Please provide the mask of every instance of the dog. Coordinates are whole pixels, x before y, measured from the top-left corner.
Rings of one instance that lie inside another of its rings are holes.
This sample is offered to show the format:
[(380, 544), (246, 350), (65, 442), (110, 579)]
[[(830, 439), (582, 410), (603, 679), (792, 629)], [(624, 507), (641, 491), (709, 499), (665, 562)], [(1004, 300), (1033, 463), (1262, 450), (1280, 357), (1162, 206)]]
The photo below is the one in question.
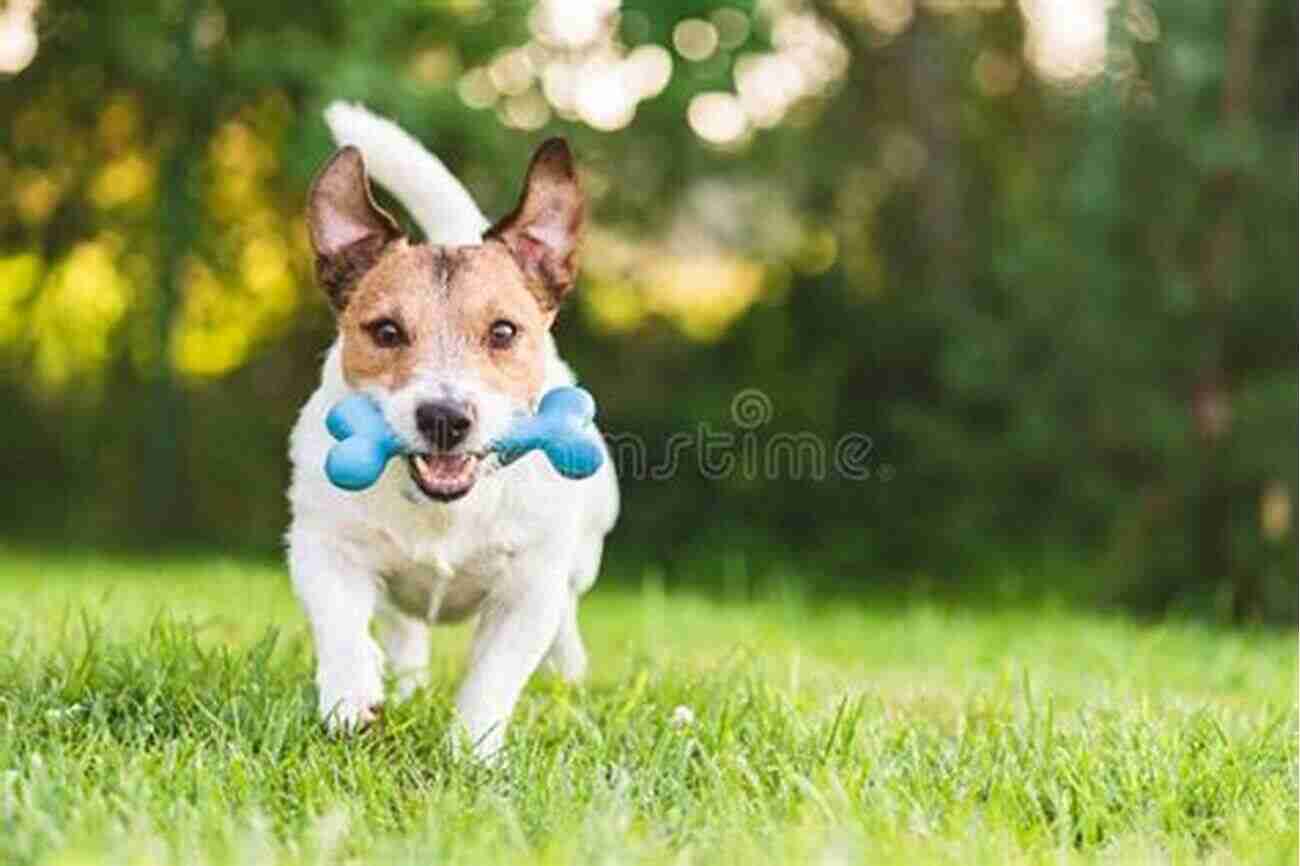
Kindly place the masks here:
[[(588, 663), (577, 620), (578, 599), (597, 579), (605, 537), (618, 517), (619, 493), (608, 453), (599, 473), (581, 481), (563, 479), (537, 451), (496, 472), (482, 449), (551, 388), (575, 383), (573, 374), (558, 355), (549, 329), (573, 287), (585, 205), (569, 149), (562, 139), (549, 139), (534, 153), (516, 209), (490, 226), (466, 191), (438, 160), (396, 125), (357, 106), (335, 103), (325, 117), (341, 147), (321, 169), (308, 194), (307, 221), (319, 282), (335, 314), (339, 335), (326, 355), (319, 387), (304, 406), (290, 438), (292, 470), (288, 560), (293, 586), (310, 623), (315, 651), (319, 713), (331, 732), (353, 732), (371, 724), (383, 708), (386, 666), (400, 700), (428, 682), (429, 626), (477, 617), (467, 673), (456, 699), (457, 716), (478, 756), (497, 754), (521, 690), (544, 659), (566, 681), (580, 680)], [(336, 401), (356, 390), (373, 398), (411, 456), (391, 462), (376, 485), (362, 492), (346, 492), (330, 485), (322, 469), (332, 441), (324, 421)], [(371, 195), (371, 176), (398, 199), (426, 233), (426, 242), (411, 242)]]

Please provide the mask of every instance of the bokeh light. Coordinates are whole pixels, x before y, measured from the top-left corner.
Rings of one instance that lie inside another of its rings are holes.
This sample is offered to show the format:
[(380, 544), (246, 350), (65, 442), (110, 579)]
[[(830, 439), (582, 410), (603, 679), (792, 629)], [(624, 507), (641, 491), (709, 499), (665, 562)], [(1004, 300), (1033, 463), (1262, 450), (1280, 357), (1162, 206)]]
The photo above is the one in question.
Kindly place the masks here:
[(914, 7), (913, 0), (867, 0), (850, 5), (857, 8), (875, 30), (888, 37), (896, 36), (905, 30), (912, 22), (914, 15)]
[(662, 93), (672, 76), (672, 58), (663, 47), (647, 43), (630, 50), (619, 40), (619, 0), (540, 0), (528, 18), (531, 40), (498, 53), (486, 66), (468, 69), (457, 84), (460, 98), (468, 106), (479, 109), (491, 108), (504, 98), (496, 113), (505, 125), (531, 131), (548, 123), (553, 113), (570, 120), (579, 120), (597, 130), (610, 132), (626, 127), (634, 119), (638, 103)]
[(488, 68), (488, 76), (496, 92), (507, 95), (518, 95), (527, 90), (533, 82), (534, 74), (533, 66), (527, 51), (521, 48), (515, 48), (500, 53)]
[(624, 77), (622, 63), (616, 59), (596, 58), (582, 65), (578, 71), (574, 99), (574, 106), (580, 118), (593, 128), (603, 131), (614, 131), (630, 123), (635, 114), (637, 94), (632, 91)]
[(459, 81), (457, 90), (462, 101), (471, 108), (480, 109), (489, 108), (495, 103), (498, 94), (486, 69), (480, 68), (475, 68), (466, 72)]
[(681, 21), (675, 26), (672, 36), (674, 47), (681, 56), (688, 60), (698, 62), (703, 61), (711, 57), (718, 47), (719, 37), (717, 28), (713, 23), (699, 19), (692, 18)]
[(1107, 0), (1019, 0), (1026, 25), (1025, 56), (1039, 74), (1049, 80), (1062, 83), (1084, 82), (1097, 76), (1105, 69), (1107, 53)]
[(0, 74), (16, 75), (28, 66), (35, 58), (38, 48), (38, 37), (36, 32), (35, 15), (38, 5), (38, 0), (9, 0), (0, 12)]
[(29, 324), (35, 385), (44, 390), (59, 390), (75, 382), (93, 386), (101, 377), (111, 355), (112, 341), (132, 299), (132, 286), (119, 267), (122, 237), (107, 233), (75, 246), (64, 260), (52, 271), (36, 294)]
[(620, 0), (539, 0), (529, 19), (530, 29), (539, 43), (550, 48), (581, 50), (605, 39), (612, 28), (614, 17), (620, 7)]
[[(504, 50), (483, 66), (467, 70), (458, 81), (458, 92), (464, 104), (481, 110), (497, 106), (497, 115), (507, 126), (536, 130), (554, 114), (608, 133), (625, 128), (634, 120), (639, 104), (662, 93), (672, 80), (675, 63), (667, 47), (648, 42), (629, 47), (622, 39), (649, 32), (648, 22), (641, 12), (622, 13), (619, 0), (541, 0), (529, 15), (530, 41)], [(732, 67), (735, 93), (715, 92), (695, 94), (689, 101), (686, 122), (706, 143), (730, 146), (747, 140), (751, 131), (778, 126), (798, 103), (820, 96), (845, 74), (849, 54), (835, 27), (801, 3), (762, 5), (754, 17), (738, 8), (723, 6), (705, 17), (687, 17), (673, 24), (670, 47), (687, 63), (721, 62)], [(770, 29), (771, 51), (742, 51), (759, 23)], [(502, 98), (516, 98), (501, 106)]]
[(19, 342), (27, 331), (28, 311), (31, 296), (40, 284), (45, 264), (42, 258), (36, 252), (27, 251), (0, 257), (0, 349), (11, 349)]
[(750, 257), (705, 245), (686, 250), (668, 242), (633, 240), (606, 229), (596, 228), (589, 233), (585, 288), (579, 299), (587, 318), (602, 331), (620, 333), (633, 331), (654, 316), (672, 322), (685, 336), (702, 342), (716, 339), (761, 296), (766, 271), (762, 263)]
[(268, 196), (270, 182), (279, 169), (277, 150), (272, 145), (275, 130), (284, 120), (286, 109), (282, 95), (274, 93), (219, 128), (206, 155), (213, 167), (205, 193), (212, 206), (214, 249), (227, 254), (188, 257), (181, 280), (180, 310), (171, 335), (169, 350), (174, 368), (189, 379), (219, 378), (246, 363), (254, 351), (288, 324), (301, 303), (302, 274), (295, 271), (295, 264), (309, 260), (301, 223), (284, 223)]
[[(822, 95), (844, 75), (848, 65), (848, 52), (839, 34), (830, 23), (813, 12), (787, 11), (776, 13), (771, 22), (772, 51), (747, 52), (737, 58), (732, 71), (738, 104), (743, 113), (745, 127), (770, 128), (782, 123), (796, 105)], [(723, 143), (739, 139), (747, 129), (735, 132), (730, 104), (712, 99), (698, 105), (692, 101), (691, 127), (703, 138), (714, 143)], [(734, 134), (732, 138), (718, 139), (719, 132)]]
[(544, 97), (535, 90), (530, 89), (522, 93), (506, 98), (501, 109), (504, 121), (509, 127), (525, 130), (536, 130), (545, 126), (551, 115), (551, 109)]
[(751, 30), (751, 21), (747, 14), (737, 9), (730, 7), (724, 7), (714, 11), (710, 16), (710, 20), (716, 29), (719, 47), (723, 50), (730, 51), (742, 46), (749, 37)]
[(688, 121), (693, 131), (702, 138), (714, 144), (731, 144), (742, 138), (750, 127), (741, 101), (733, 94), (721, 92), (708, 92), (696, 95), (691, 101), (688, 111)]
[(670, 53), (661, 46), (650, 44), (639, 46), (631, 51), (625, 61), (629, 76), (629, 84), (642, 100), (651, 98), (662, 92), (671, 79), (673, 66)]
[[(1023, 65), (1049, 83), (1069, 88), (1090, 83), (1104, 72), (1117, 81), (1138, 81), (1125, 47), (1118, 49), (1111, 45), (1108, 30), (1110, 12), (1122, 4), (1123, 27), (1138, 42), (1152, 42), (1160, 38), (1160, 23), (1150, 0), (1019, 0), (1018, 5), (1025, 31), (1024, 65), (995, 50), (981, 50), (972, 70), (976, 85), (988, 96), (1004, 96), (1019, 87)], [(885, 44), (907, 31), (919, 13), (945, 16), (1000, 12), (1010, 4), (1004, 0), (834, 0), (835, 9), (849, 19), (869, 26), (875, 44)], [(1138, 82), (1133, 94), (1138, 100), (1147, 90)]]

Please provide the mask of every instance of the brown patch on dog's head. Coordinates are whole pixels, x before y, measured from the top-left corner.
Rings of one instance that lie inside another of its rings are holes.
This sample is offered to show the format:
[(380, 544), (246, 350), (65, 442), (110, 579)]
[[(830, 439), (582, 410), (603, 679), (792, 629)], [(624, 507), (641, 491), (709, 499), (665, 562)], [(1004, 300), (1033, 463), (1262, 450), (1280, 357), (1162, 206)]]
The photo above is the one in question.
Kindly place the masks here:
[(561, 300), (571, 291), (575, 276), (575, 256), (584, 207), (568, 148), (557, 138), (542, 145), (532, 160), (521, 199), (514, 211), (486, 233), (482, 245), (454, 247), (407, 243), (393, 219), (374, 204), (359, 151), (344, 147), (328, 163), (313, 186), (308, 213), (319, 278), (336, 311), (341, 336), (343, 375), (352, 387), (377, 386), (393, 394), (418, 379), (418, 388), (454, 388), (467, 381), (522, 408), (538, 399), (545, 375), (545, 339)]
[(554, 310), (544, 308), (529, 288), (517, 264), (500, 244), (458, 247), (434, 247), (398, 242), (388, 249), (375, 267), (362, 278), (337, 319), (343, 339), (343, 367), (345, 378), (352, 386), (377, 384), (392, 392), (404, 386), (419, 369), (474, 372), (482, 383), (526, 405), (538, 397), (544, 376), (544, 338), (554, 318)]
[[(539, 397), (545, 373), (545, 337), (554, 320), (556, 309), (543, 305), (527, 283), (517, 264), (503, 246), (494, 242), (482, 245), (456, 248), (447, 251), (451, 263), (448, 282), (448, 315), (455, 333), (467, 335), (478, 340), (465, 359), (484, 384), (527, 405)], [(493, 336), (493, 327), (503, 323), (513, 328), (514, 337), (500, 344)]]
[(337, 317), (342, 343), (343, 376), (351, 386), (377, 385), (392, 392), (408, 382), (421, 362), (430, 336), (444, 317), (439, 297), (443, 279), (436, 250), (426, 245), (411, 245), (403, 239), (392, 244), (373, 267), (360, 278)]

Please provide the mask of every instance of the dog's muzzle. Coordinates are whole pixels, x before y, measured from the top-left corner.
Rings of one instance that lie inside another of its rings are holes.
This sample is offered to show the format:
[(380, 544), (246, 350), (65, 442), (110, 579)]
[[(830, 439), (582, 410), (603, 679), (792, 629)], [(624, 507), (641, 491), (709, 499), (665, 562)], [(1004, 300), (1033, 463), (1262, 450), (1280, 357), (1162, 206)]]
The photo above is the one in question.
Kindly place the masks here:
[(428, 496), (439, 501), (451, 501), (466, 495), (474, 484), (479, 456), (459, 449), (466, 442), (474, 426), (473, 408), (465, 403), (445, 399), (422, 403), (416, 409), (416, 426), (430, 449), (425, 452), (408, 455), (408, 466), (412, 477), (418, 487)]

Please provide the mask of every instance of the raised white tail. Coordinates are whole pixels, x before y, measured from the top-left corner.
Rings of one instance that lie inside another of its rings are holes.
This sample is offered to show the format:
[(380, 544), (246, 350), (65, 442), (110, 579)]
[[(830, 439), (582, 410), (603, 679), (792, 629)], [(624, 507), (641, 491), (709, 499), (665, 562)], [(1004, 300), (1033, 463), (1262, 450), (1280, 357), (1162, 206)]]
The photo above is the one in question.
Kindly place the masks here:
[(352, 145), (361, 150), (369, 176), (399, 200), (432, 243), (448, 245), (478, 244), (490, 225), (465, 188), (436, 157), (392, 121), (372, 113), (358, 104), (334, 101), (324, 111), (325, 120), (339, 146)]

